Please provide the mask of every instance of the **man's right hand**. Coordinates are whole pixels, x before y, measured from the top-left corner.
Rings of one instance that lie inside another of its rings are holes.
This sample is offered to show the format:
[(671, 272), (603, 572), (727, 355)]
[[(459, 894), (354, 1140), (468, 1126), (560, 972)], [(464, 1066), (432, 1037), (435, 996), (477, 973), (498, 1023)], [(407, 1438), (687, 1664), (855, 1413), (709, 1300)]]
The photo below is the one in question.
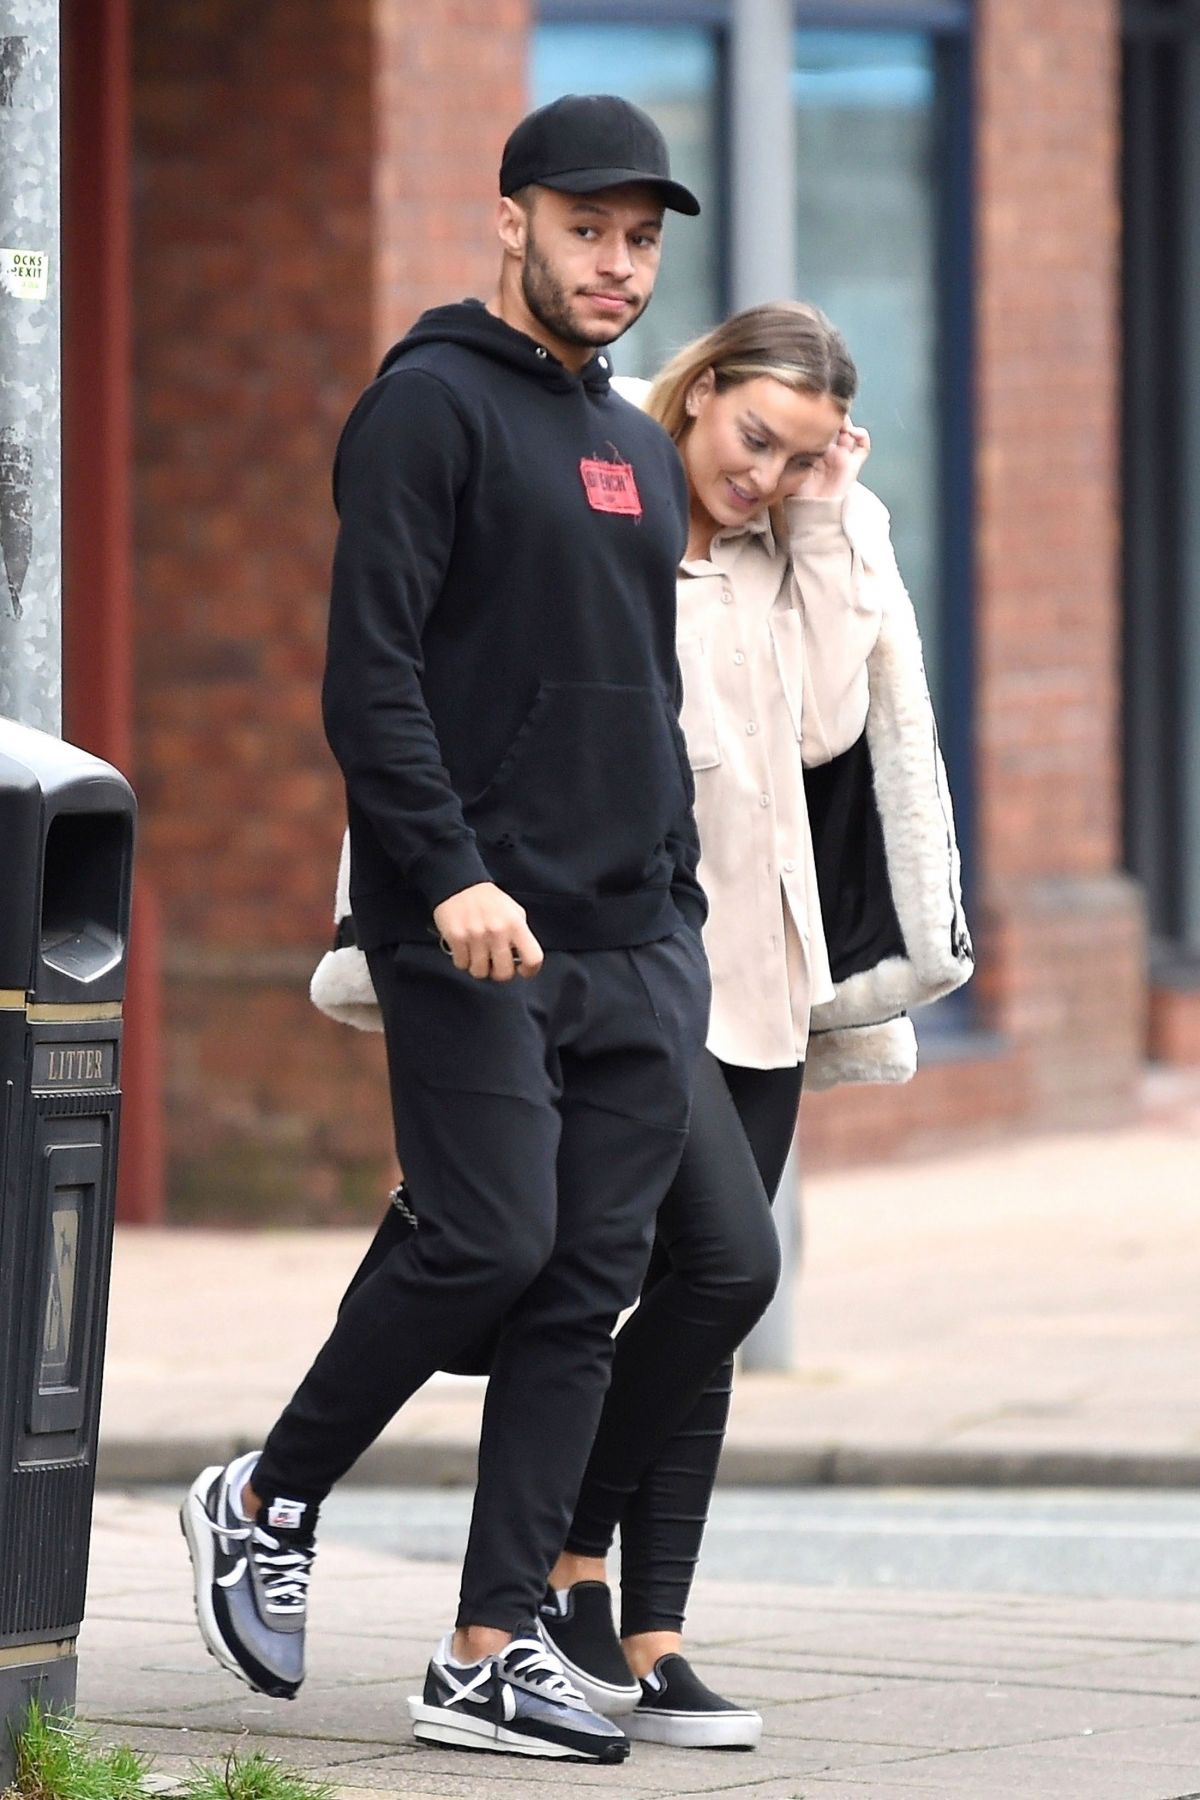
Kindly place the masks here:
[(545, 960), (542, 948), (527, 926), (525, 910), (499, 887), (490, 882), (473, 885), (446, 899), (434, 910), (433, 921), (457, 968), (470, 973), (473, 978), (507, 982), (516, 974), (528, 979), (537, 974)]

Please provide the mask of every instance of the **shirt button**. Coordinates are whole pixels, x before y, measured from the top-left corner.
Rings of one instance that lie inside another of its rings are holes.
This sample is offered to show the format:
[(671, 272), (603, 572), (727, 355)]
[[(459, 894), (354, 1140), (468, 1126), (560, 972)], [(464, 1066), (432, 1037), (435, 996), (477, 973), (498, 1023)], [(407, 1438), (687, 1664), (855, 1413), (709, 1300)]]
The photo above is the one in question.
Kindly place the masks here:
[(770, 795), (766, 792), (760, 793), (759, 803), (761, 807), (768, 807), (770, 804)]
[(733, 659), (735, 665), (740, 666), (745, 663), (745, 655), (740, 650), (735, 653)]
[(729, 605), (733, 604), (733, 597), (732, 592), (728, 587), (722, 588), (721, 597), (722, 604)]
[(753, 720), (746, 723), (746, 733), (749, 735), (754, 735), (758, 729), (757, 725)]
[(794, 872), (796, 865), (794, 860), (788, 859), (782, 865), (785, 872)]

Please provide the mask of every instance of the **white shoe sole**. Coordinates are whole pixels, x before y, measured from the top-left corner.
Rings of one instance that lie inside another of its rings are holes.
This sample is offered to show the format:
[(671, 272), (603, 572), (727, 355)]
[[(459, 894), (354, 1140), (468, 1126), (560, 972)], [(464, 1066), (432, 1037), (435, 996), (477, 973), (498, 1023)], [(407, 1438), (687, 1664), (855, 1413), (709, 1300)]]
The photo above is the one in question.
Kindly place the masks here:
[(204, 1499), (215, 1478), (222, 1473), (222, 1465), (214, 1465), (201, 1472), (189, 1489), (180, 1509), (180, 1526), (189, 1550), (193, 1573), (194, 1604), (198, 1627), (207, 1651), (219, 1665), (254, 1692), (269, 1698), (293, 1699), (298, 1688), (289, 1693), (272, 1695), (252, 1679), (230, 1650), (220, 1630), (212, 1604), (211, 1595), (214, 1577), (213, 1531), (204, 1505)]
[(754, 1749), (761, 1742), (763, 1719), (757, 1712), (747, 1710), (717, 1714), (702, 1714), (679, 1712), (636, 1711), (623, 1722), (623, 1729), (631, 1739), (676, 1747)]
[(640, 1683), (635, 1682), (629, 1686), (617, 1686), (603, 1683), (568, 1659), (538, 1618), (536, 1622), (539, 1637), (562, 1666), (571, 1680), (580, 1690), (594, 1711), (608, 1719), (622, 1718), (632, 1713), (642, 1698)]
[(511, 1731), (490, 1721), (451, 1712), (446, 1709), (428, 1704), (419, 1696), (409, 1696), (408, 1704), (415, 1735), (419, 1740), (461, 1749), (591, 1763), (624, 1761), (624, 1756), (610, 1758)]
[(195, 1612), (201, 1636), (210, 1655), (225, 1669), (257, 1693), (261, 1692), (230, 1652), (219, 1629), (211, 1599), (214, 1571), (213, 1533), (204, 1504), (204, 1498), (216, 1477), (222, 1472), (222, 1465), (214, 1465), (202, 1471), (191, 1486), (180, 1508), (180, 1523), (189, 1551), (193, 1574)]

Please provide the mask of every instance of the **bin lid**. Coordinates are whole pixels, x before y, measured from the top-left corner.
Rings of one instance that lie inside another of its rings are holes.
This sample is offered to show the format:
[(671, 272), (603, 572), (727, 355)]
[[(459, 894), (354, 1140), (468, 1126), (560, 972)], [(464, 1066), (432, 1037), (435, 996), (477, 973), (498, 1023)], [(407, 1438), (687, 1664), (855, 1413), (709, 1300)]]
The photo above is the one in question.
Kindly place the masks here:
[[(29, 782), (36, 785), (46, 796), (97, 788), (105, 793), (104, 806), (132, 814), (136, 811), (136, 801), (128, 781), (115, 767), (98, 757), (53, 735), (12, 720), (0, 719), (0, 762), (11, 766), (14, 778), (19, 779), (19, 771), (23, 769)], [(7, 780), (10, 770), (6, 767), (0, 774), (0, 782)]]
[(61, 739), (19, 723), (0, 719), (0, 993), (11, 1006), (29, 995), (47, 1002), (120, 999), (123, 994), (132, 880), (132, 844), (136, 802), (130, 785), (114, 766)]

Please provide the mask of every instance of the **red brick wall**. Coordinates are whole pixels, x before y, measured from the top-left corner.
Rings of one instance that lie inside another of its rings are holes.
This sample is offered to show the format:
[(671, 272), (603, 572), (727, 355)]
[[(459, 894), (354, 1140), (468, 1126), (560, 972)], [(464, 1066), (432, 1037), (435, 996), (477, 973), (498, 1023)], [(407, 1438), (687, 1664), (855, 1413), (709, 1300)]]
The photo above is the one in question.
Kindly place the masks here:
[(530, 7), (526, 0), (436, 0), (420, 7), (408, 0), (379, 0), (376, 29), (376, 75), (378, 102), (378, 149), (375, 173), (376, 239), (375, 295), (378, 342), (384, 348), (425, 308), (472, 295), (485, 298), (495, 284), (500, 257), (494, 229), (501, 150), (511, 127), (527, 108), (525, 69)]
[(1030, 0), (986, 0), (978, 9), (978, 178), (979, 664), (977, 761), (979, 840), (984, 873), (981, 937), (990, 965), (984, 992), (992, 1020), (1022, 1043), (1034, 1072), (1031, 1102), (1034, 1118), (1109, 1116), (1129, 1103), (1144, 1044), (1144, 941), (1139, 898), (1120, 870), (1118, 490), (1119, 292), (1119, 7), (1067, 0), (1049, 9)]
[(1019, 1125), (1028, 1105), (1028, 1085), (1020, 1060), (1009, 1048), (997, 1046), (983, 1054), (927, 1062), (911, 1084), (838, 1089), (803, 1097), (800, 1113), (799, 1142), (802, 1169), (841, 1168), (861, 1162), (919, 1156), (979, 1141)]
[(1118, 7), (1089, 0), (984, 0), (978, 7), (978, 539), (979, 610), (978, 813), (989, 891), (1049, 875), (1102, 876), (1119, 861), (1117, 404), (1119, 374)]
[(1149, 1049), (1153, 1059), (1169, 1064), (1182, 1065), (1200, 1065), (1200, 991), (1157, 985), (1151, 992), (1149, 1007)]
[(166, 948), (166, 1063), (171, 1206), (175, 1217), (329, 1217), (375, 1205), (390, 1159), (380, 1042), (320, 1020), (306, 1001), (307, 975), (328, 938), (341, 810), (340, 785), (319, 726), (319, 694), (333, 525), (328, 470), (341, 421), (385, 343), (428, 303), (486, 289), (495, 269), (489, 223), (500, 142), (523, 106), (524, 16), (516, 1), (288, 0), (138, 0), (134, 10), (135, 543), (143, 870), (161, 897)]

